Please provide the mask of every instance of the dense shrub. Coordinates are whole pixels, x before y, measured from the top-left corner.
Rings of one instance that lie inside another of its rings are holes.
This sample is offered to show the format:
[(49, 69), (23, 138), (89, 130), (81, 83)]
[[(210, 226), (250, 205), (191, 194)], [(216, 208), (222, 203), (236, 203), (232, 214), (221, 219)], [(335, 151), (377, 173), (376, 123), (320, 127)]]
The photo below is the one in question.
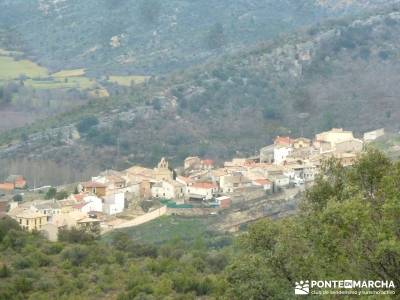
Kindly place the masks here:
[(95, 126), (99, 123), (97, 117), (93, 116), (87, 116), (85, 117), (83, 117), (79, 122), (78, 121), (77, 128), (80, 133), (86, 133)]

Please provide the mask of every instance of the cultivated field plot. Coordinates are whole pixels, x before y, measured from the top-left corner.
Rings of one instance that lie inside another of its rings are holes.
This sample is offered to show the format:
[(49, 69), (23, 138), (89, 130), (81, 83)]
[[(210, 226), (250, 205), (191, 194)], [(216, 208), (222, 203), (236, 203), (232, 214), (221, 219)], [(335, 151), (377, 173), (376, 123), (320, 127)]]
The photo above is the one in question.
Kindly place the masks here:
[(81, 68), (81, 69), (63, 70), (52, 74), (52, 77), (58, 78), (73, 77), (80, 77), (85, 76), (85, 69)]
[(25, 85), (30, 86), (36, 89), (69, 89), (74, 88), (84, 90), (88, 90), (92, 89), (96, 87), (96, 81), (85, 77), (72, 77), (58, 78), (51, 77), (44, 79), (29, 79), (25, 81)]
[(32, 78), (37, 77), (44, 77), (48, 76), (48, 72), (46, 68), (41, 67), (33, 62), (26, 60), (14, 60), (14, 58), (10, 56), (1, 56), (0, 52), (0, 80), (10, 80), (19, 78), (22, 75)]
[(46, 90), (55, 89), (66, 89), (93, 90), (101, 90), (92, 95), (102, 97), (109, 95), (95, 80), (85, 76), (85, 69), (62, 70), (56, 73), (50, 74), (46, 68), (26, 59), (20, 60), (15, 59), (15, 55), (22, 55), (19, 53), (0, 49), (0, 83), (2, 82), (22, 79), (25, 85), (37, 89), (42, 89)]

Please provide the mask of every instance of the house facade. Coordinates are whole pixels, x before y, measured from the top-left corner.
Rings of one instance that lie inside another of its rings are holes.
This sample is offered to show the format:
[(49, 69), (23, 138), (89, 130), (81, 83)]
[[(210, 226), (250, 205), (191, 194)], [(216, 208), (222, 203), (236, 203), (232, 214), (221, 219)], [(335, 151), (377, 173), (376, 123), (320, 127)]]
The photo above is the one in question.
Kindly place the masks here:
[(104, 201), (103, 208), (103, 212), (109, 215), (114, 215), (120, 213), (122, 213), (125, 208), (125, 194), (123, 193), (116, 193), (114, 194), (110, 194), (103, 197)]
[(98, 197), (102, 197), (106, 195), (106, 191), (107, 187), (105, 184), (97, 182), (91, 181), (90, 182), (86, 182), (82, 184), (82, 188), (83, 192), (87, 193), (91, 193), (97, 195)]
[(47, 224), (47, 216), (39, 212), (34, 211), (30, 210), (26, 210), (21, 213), (16, 215), (14, 218), (19, 224), (22, 228), (26, 230), (31, 231), (37, 230), (37, 231), (41, 230), (43, 226)]
[(26, 188), (27, 184), (27, 182), (25, 178), (21, 175), (10, 175), (4, 182), (0, 183), (0, 190), (7, 191), (12, 191), (18, 189), (22, 189)]
[(190, 185), (187, 189), (188, 197), (191, 198), (196, 198), (194, 197), (202, 198), (205, 200), (211, 200), (213, 197), (218, 191), (218, 186), (215, 184), (211, 182), (197, 182)]

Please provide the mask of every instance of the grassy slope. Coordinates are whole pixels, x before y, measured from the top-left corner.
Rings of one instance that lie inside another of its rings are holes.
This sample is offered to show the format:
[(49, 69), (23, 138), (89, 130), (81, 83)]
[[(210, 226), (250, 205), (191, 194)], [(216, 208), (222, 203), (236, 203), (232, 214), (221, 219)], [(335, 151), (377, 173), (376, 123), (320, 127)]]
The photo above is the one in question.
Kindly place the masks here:
[(30, 77), (44, 77), (48, 76), (48, 72), (46, 68), (39, 66), (33, 62), (28, 60), (21, 60), (17, 61), (12, 58), (14, 57), (6, 56), (0, 56), (0, 80), (9, 80), (18, 78), (21, 74)]
[[(126, 233), (134, 240), (145, 243), (160, 243), (176, 239), (184, 240), (188, 238), (193, 239), (204, 237), (205, 234), (210, 231), (210, 225), (215, 219), (211, 217), (207, 218), (200, 218), (192, 217), (190, 218), (174, 216), (164, 216), (155, 220), (139, 226), (125, 229), (118, 231)], [(103, 239), (108, 240), (116, 233), (109, 233)]]

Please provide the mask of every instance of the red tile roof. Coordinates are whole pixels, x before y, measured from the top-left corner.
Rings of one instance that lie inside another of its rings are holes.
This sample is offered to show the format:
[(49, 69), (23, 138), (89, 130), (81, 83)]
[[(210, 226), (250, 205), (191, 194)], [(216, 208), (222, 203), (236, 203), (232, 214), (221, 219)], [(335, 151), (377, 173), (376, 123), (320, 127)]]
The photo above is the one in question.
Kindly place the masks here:
[(79, 194), (75, 194), (71, 196), (75, 199), (75, 200), (79, 202), (83, 201), (83, 199), (86, 195), (81, 193)]
[(13, 183), (10, 183), (6, 182), (4, 183), (0, 183), (0, 190), (9, 191), (10, 191), (14, 190), (15, 187)]
[(82, 187), (89, 188), (104, 188), (107, 186), (105, 185), (97, 182), (89, 181), (91, 182), (86, 182), (82, 184), (84, 186)]
[(293, 141), (290, 137), (286, 136), (285, 137), (277, 136), (274, 142), (275, 145), (281, 145), (290, 146), (293, 142)]
[(202, 163), (205, 165), (210, 166), (214, 165), (214, 161), (210, 159), (206, 159), (202, 160)]
[(80, 209), (87, 205), (89, 203), (80, 203), (78, 204), (73, 206), (74, 209)]
[(215, 184), (210, 182), (196, 182), (191, 185), (191, 186), (196, 188), (207, 189), (212, 189), (217, 188), (219, 187)]

